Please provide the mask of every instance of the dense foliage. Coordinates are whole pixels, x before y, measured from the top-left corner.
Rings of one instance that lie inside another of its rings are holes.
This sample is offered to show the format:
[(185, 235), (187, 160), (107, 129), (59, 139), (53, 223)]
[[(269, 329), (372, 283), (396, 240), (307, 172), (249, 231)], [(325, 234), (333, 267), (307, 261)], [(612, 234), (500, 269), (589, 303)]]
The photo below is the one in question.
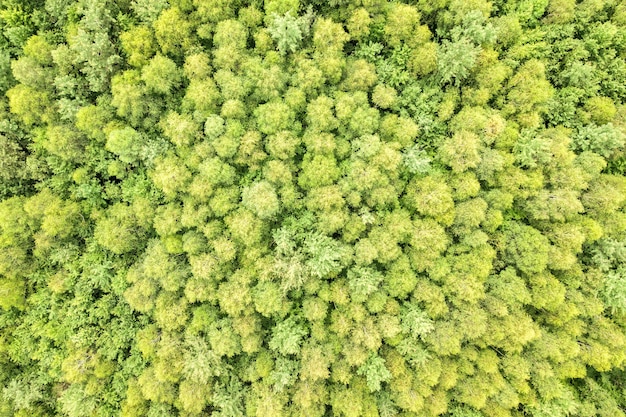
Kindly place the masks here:
[(209, 416), (617, 417), (626, 415), (626, 2), (605, 0), (0, 0), (0, 416), (136, 417)]

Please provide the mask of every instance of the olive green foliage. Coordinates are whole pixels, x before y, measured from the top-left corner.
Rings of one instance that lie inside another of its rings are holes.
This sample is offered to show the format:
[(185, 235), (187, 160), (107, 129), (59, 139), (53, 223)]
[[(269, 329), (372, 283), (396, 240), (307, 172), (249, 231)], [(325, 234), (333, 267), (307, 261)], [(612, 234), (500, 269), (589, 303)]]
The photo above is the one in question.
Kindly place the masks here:
[(626, 4), (613, 0), (1, 0), (0, 13), (0, 416), (137, 417), (195, 416), (322, 417), (624, 417), (626, 413)]

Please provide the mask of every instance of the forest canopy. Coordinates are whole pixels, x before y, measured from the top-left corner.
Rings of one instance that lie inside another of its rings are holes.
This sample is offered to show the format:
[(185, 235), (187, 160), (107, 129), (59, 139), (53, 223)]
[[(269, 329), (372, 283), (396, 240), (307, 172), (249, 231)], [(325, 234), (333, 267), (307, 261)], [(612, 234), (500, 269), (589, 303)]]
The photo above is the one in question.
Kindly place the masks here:
[(611, 0), (0, 0), (0, 416), (135, 417), (296, 417), (626, 417), (626, 2)]

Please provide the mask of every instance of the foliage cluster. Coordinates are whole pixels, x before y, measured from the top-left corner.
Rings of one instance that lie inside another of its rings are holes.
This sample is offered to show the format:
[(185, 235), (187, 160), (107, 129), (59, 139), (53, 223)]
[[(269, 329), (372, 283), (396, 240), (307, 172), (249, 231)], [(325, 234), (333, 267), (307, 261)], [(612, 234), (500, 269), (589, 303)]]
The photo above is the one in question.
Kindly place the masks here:
[(136, 417), (195, 416), (614, 417), (625, 416), (626, 314), (626, 4), (617, 0), (0, 0), (0, 386), (0, 416)]

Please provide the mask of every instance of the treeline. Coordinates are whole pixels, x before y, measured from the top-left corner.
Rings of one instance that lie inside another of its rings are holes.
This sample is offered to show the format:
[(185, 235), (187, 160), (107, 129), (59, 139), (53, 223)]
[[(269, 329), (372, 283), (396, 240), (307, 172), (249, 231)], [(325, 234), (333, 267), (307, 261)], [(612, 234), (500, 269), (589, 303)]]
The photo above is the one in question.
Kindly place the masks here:
[(0, 0), (0, 386), (0, 416), (137, 417), (194, 416), (617, 417), (626, 415), (626, 105), (626, 4), (616, 0), (247, 0)]

